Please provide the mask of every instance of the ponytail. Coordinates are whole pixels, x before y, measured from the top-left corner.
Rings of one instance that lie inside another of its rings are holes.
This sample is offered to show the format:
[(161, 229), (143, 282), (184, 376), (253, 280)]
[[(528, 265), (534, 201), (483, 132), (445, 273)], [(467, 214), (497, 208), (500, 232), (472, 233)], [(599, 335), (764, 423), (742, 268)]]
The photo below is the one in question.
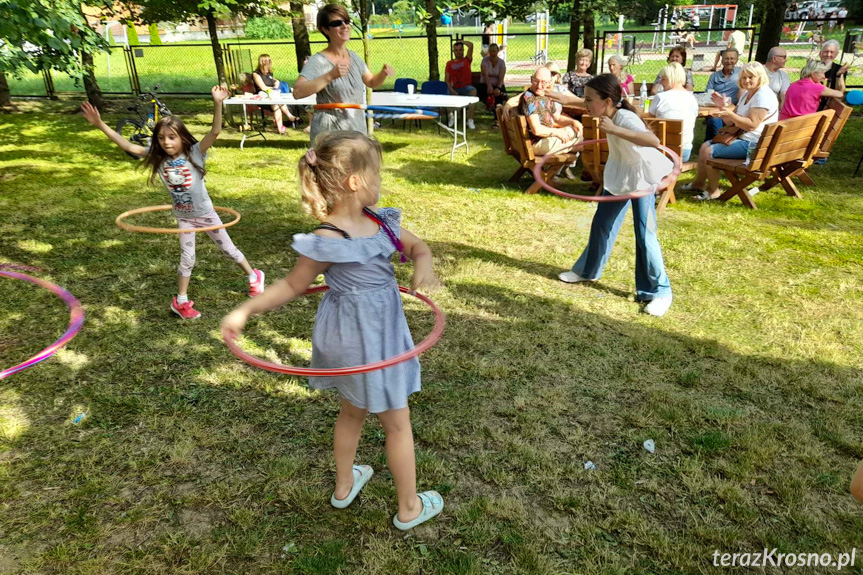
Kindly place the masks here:
[(299, 162), (298, 168), (300, 183), (300, 188), (303, 207), (305, 212), (320, 221), (324, 221), (329, 214), (331, 206), (323, 194), (315, 173), (315, 167), (310, 164), (306, 156), (302, 156)]

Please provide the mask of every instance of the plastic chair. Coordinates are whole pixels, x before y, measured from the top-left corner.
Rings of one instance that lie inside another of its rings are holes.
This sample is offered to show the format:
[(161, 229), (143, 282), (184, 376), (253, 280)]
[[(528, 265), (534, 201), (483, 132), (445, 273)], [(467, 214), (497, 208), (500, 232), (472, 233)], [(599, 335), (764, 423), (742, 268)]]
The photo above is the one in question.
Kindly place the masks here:
[(415, 90), (418, 88), (418, 84), (417, 80), (410, 78), (399, 78), (395, 80), (394, 92), (407, 93), (409, 92), (408, 87), (409, 85), (413, 85)]
[[(449, 95), (449, 88), (445, 81), (431, 81), (431, 80), (423, 83), (421, 87), (421, 94), (440, 95)], [(440, 126), (438, 123), (438, 133), (440, 133)], [(440, 115), (441, 109), (436, 109)]]

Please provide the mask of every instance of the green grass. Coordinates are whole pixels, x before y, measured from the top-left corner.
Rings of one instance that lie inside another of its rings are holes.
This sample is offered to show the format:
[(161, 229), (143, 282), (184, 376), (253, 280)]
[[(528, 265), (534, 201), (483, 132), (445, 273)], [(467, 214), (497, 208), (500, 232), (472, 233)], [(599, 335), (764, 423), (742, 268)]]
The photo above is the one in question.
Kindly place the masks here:
[[(594, 206), (542, 194), (530, 196), (506, 180), (515, 168), (485, 116), (454, 164), (448, 161), (450, 141), (433, 131), (378, 130), (385, 152), (383, 205), (403, 207), (405, 226), (430, 243), (444, 287), (432, 296), (448, 316), (445, 337), (423, 357), (423, 391), (412, 399), (419, 488), (441, 490), (447, 505), (440, 518), (406, 536), (389, 526), (396, 507), (380, 425), (369, 419), (358, 457), (376, 468), (376, 476), (350, 510), (336, 511), (327, 504), (333, 485), (332, 428), (339, 401), (333, 394), (309, 391), (304, 380), (256, 370), (234, 359), (217, 335), (220, 318), (244, 300), (244, 277), (202, 237), (190, 293), (204, 317), (184, 324), (168, 311), (178, 257), (175, 237), (125, 233), (112, 224), (116, 215), (129, 208), (166, 203), (164, 190), (149, 187), (132, 162), (62, 103), (21, 105), (20, 113), (0, 115), (0, 260), (43, 267), (45, 276), (70, 289), (87, 307), (87, 323), (76, 339), (52, 359), (0, 382), (0, 572), (33, 574), (402, 573), (526, 574), (712, 573), (712, 554), (778, 548), (780, 552), (850, 552), (863, 531), (863, 513), (847, 492), (850, 477), (863, 454), (863, 201), (859, 180), (851, 177), (863, 143), (861, 118), (851, 118), (827, 166), (812, 169), (818, 185), (794, 200), (775, 190), (757, 195), (759, 210), (682, 199), (659, 217), (661, 242), (676, 301), (662, 320), (641, 314), (633, 298), (634, 243), (628, 218), (600, 283), (568, 286), (555, 279), (584, 248)], [(294, 167), (308, 144), (300, 132), (253, 141), (240, 152), (236, 133), (226, 128), (209, 158), (208, 186), (215, 203), (239, 209), (244, 219), (229, 232), (246, 257), (275, 281), (296, 263), (290, 237), (315, 226), (300, 209)], [(64, 307), (55, 297), (20, 282), (0, 278), (0, 366), (18, 363), (57, 337), (65, 327)], [(248, 333), (260, 352), (299, 361), (307, 354), (316, 300), (310, 296), (254, 321)], [(167, 100), (199, 136), (207, 129), (209, 103)], [(427, 311), (409, 304), (408, 317), (417, 339), (428, 331)], [(400, 283), (409, 283), (411, 265), (395, 265)], [(657, 442), (654, 456), (640, 447), (649, 437)]]

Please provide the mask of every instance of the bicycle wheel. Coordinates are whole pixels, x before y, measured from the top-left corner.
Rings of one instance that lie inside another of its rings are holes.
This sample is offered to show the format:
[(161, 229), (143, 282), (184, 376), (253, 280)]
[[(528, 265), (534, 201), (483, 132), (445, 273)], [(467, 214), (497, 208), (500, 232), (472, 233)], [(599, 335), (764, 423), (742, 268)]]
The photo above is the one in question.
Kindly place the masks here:
[[(151, 136), (151, 131), (147, 129), (145, 125), (138, 120), (130, 119), (119, 120), (116, 128), (116, 132), (132, 143), (147, 148), (150, 146)], [(127, 152), (128, 155), (136, 159), (140, 159), (140, 156)]]

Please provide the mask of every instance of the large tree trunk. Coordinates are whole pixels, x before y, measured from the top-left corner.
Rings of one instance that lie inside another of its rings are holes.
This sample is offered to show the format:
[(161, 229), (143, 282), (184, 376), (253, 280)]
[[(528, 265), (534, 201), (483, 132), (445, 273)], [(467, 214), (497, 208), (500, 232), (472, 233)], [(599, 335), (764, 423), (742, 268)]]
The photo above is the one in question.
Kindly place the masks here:
[(566, 71), (570, 71), (576, 69), (576, 57), (578, 50), (580, 31), (580, 0), (574, 0), (570, 17), (570, 28), (568, 56)]
[(584, 48), (591, 50), (594, 54), (589, 71), (592, 75), (596, 73), (596, 67), (598, 56), (596, 53), (595, 34), (595, 22), (593, 10), (587, 9), (583, 17), (584, 37)]
[(290, 2), (290, 9), (292, 13), (291, 18), (297, 62), (297, 68), (298, 72), (302, 70), (303, 62), (307, 56), (311, 56), (311, 52), (309, 36), (309, 32), (306, 26), (303, 4), (298, 2)]
[(425, 8), (429, 15), (429, 20), (426, 25), (429, 65), (429, 80), (439, 80), (440, 78), (438, 63), (438, 51), (436, 25), (440, 14), (436, 7), (435, 0), (425, 0)]
[(223, 53), (219, 42), (216, 19), (212, 12), (208, 12), (206, 17), (216, 69), (218, 81), (219, 85), (227, 85), (227, 81), (224, 64)]
[(101, 90), (94, 75), (94, 69), (93, 56), (89, 52), (83, 51), (81, 53), (82, 64), (84, 69), (83, 81), (88, 101), (98, 109), (102, 110), (104, 107), (104, 101)]
[(784, 16), (786, 8), (786, 0), (768, 0), (763, 7), (764, 11), (757, 42), (757, 51), (755, 55), (755, 60), (762, 63), (766, 63), (769, 50), (774, 46), (778, 46), (780, 41), (784, 22)]
[(9, 88), (6, 76), (4, 72), (0, 70), (0, 107), (10, 107), (12, 106), (10, 89)]

